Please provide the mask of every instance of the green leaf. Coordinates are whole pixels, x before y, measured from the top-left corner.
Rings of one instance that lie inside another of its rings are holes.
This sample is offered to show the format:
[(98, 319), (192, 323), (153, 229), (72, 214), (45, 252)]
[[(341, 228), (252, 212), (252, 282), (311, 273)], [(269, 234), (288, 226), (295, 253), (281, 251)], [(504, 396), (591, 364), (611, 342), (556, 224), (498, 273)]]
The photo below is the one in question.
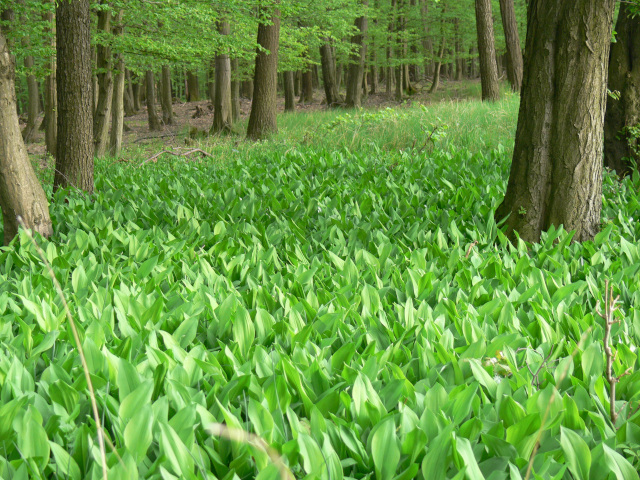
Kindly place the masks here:
[(54, 442), (48, 441), (49, 445), (55, 461), (55, 467), (53, 467), (55, 471), (59, 471), (63, 476), (72, 480), (81, 480), (81, 472), (76, 462), (63, 447)]
[(137, 461), (142, 461), (153, 439), (152, 429), (153, 425), (152, 409), (148, 403), (143, 403), (138, 405), (138, 409), (127, 423), (124, 432), (124, 440), (126, 448)]
[(393, 416), (388, 416), (377, 425), (371, 441), (371, 453), (375, 467), (376, 479), (381, 480), (391, 479), (395, 474), (400, 458), (400, 450), (398, 446), (398, 441), (396, 433), (396, 426)]
[(560, 443), (570, 471), (577, 480), (588, 480), (591, 466), (591, 453), (585, 441), (574, 431), (561, 427)]

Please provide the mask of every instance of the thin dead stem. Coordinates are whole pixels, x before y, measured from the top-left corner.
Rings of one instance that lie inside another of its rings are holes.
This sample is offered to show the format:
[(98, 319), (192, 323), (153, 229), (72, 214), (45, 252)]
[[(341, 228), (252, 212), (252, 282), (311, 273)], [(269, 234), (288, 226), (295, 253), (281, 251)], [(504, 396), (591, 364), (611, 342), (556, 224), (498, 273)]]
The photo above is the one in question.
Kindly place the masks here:
[(617, 352), (614, 353), (611, 347), (611, 329), (614, 324), (619, 323), (619, 320), (614, 320), (615, 311), (619, 309), (617, 305), (620, 296), (613, 297), (613, 286), (609, 286), (608, 279), (605, 283), (605, 299), (604, 312), (600, 308), (599, 300), (596, 307), (596, 312), (605, 322), (604, 338), (603, 340), (606, 359), (606, 366), (605, 375), (606, 379), (609, 384), (610, 410), (610, 419), (615, 429), (618, 413), (615, 408), (616, 389), (616, 385), (622, 377), (631, 373), (631, 367), (617, 377), (613, 372), (613, 365)]
[(89, 392), (94, 419), (98, 434), (98, 440), (102, 464), (102, 472), (103, 480), (108, 480), (107, 466), (105, 446), (105, 437), (101, 422), (94, 390), (90, 376), (90, 374), (76, 325), (74, 321), (60, 285), (43, 251), (32, 235), (30, 231), (25, 224), (21, 216), (17, 216), (17, 220), (36, 249), (42, 261), (45, 265), (55, 287), (57, 294), (63, 305), (66, 317), (71, 329), (81, 361), (82, 366)]
[(226, 438), (230, 440), (254, 446), (260, 449), (266, 453), (272, 462), (278, 469), (281, 480), (295, 480), (293, 475), (287, 466), (283, 461), (281, 455), (263, 439), (257, 435), (239, 429), (231, 428), (224, 424), (220, 423), (212, 423), (205, 426), (205, 431), (214, 436)]

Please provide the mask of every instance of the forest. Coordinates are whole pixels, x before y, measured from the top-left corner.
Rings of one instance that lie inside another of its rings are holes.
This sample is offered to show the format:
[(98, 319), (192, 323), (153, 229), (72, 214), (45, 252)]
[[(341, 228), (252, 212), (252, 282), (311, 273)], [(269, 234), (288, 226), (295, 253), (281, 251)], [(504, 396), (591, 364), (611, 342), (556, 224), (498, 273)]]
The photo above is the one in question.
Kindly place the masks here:
[(640, 480), (640, 172), (640, 0), (0, 0), (0, 338), (0, 478), (64, 480), (446, 480)]

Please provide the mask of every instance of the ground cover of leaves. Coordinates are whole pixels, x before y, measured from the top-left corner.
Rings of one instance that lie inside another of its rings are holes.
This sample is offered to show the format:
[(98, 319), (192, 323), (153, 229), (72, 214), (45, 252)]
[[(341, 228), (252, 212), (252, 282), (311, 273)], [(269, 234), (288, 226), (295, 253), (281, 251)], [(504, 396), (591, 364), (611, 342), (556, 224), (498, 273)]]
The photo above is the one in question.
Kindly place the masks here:
[[(640, 439), (640, 380), (636, 347), (640, 339), (638, 218), (638, 177), (619, 184), (606, 176), (603, 229), (594, 242), (572, 244), (566, 231), (549, 232), (539, 245), (509, 245), (492, 218), (504, 190), (509, 158), (501, 148), (486, 154), (456, 150), (386, 155), (291, 149), (286, 154), (256, 155), (251, 162), (187, 162), (179, 158), (146, 165), (98, 163), (96, 194), (90, 199), (79, 193), (55, 197), (51, 208), (56, 236), (41, 243), (78, 322), (105, 429), (117, 453), (108, 448), (109, 479), (276, 479), (279, 473), (260, 449), (213, 436), (211, 425), (220, 422), (258, 435), (282, 454), (297, 479), (524, 479), (534, 450), (531, 478), (638, 479)], [(101, 472), (96, 432), (80, 362), (53, 283), (25, 234), (0, 252), (0, 478), (99, 479)], [(604, 379), (603, 321), (595, 312), (608, 278), (622, 298), (613, 330), (616, 375), (626, 372), (617, 387), (618, 424), (610, 423), (608, 387)]]

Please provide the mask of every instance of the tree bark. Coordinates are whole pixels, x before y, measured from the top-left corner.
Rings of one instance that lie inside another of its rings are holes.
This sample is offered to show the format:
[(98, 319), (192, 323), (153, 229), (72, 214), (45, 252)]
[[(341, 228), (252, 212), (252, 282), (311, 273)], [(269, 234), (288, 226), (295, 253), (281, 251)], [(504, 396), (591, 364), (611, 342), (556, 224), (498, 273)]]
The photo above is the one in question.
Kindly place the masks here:
[(136, 113), (141, 109), (141, 97), (142, 91), (141, 84), (141, 80), (139, 76), (135, 74), (131, 74), (132, 80), (131, 86), (133, 94), (133, 106)]
[[(27, 96), (28, 100), (27, 105), (27, 124), (22, 133), (24, 142), (28, 144), (32, 142), (37, 131), (37, 122), (39, 111), (39, 92), (37, 79), (33, 73), (29, 73), (27, 76)], [(31, 54), (25, 57), (24, 62), (25, 69), (28, 71), (34, 67), (34, 58)]]
[(505, 37), (507, 52), (507, 76), (512, 88), (513, 92), (519, 92), (521, 88), (523, 72), (523, 65), (522, 52), (520, 44), (514, 7), (514, 0), (500, 0), (500, 8), (504, 33)]
[(606, 84), (614, 0), (575, 0), (571, 2), (558, 2), (554, 0), (530, 0), (523, 82), (516, 139), (510, 176), (504, 200), (495, 213), (496, 222), (508, 217), (505, 224), (507, 236), (513, 240), (517, 234), (526, 241), (539, 241), (541, 233), (551, 227), (563, 225), (566, 231), (575, 230), (574, 241), (591, 240), (599, 230), (602, 201), (602, 158), (604, 113), (606, 101)]
[(277, 114), (276, 110), (277, 88), (277, 69), (280, 27), (280, 11), (276, 8), (272, 13), (270, 26), (261, 22), (258, 27), (258, 44), (263, 48), (257, 50), (255, 66), (253, 99), (246, 137), (253, 140), (259, 140), (277, 131)]
[(231, 61), (231, 72), (232, 77), (231, 84), (231, 94), (232, 116), (232, 122), (235, 123), (240, 120), (240, 82), (238, 78), (239, 63), (237, 58), (233, 58)]
[(619, 14), (615, 29), (616, 33), (616, 42), (611, 45), (611, 53), (609, 61), (608, 89), (619, 93), (619, 100), (608, 96), (605, 120), (604, 158), (606, 166), (616, 171), (620, 177), (630, 174), (633, 168), (633, 161), (640, 165), (640, 141), (637, 137), (640, 133), (632, 134), (628, 129), (640, 127), (640, 15), (632, 16), (628, 3), (621, 3)]
[[(214, 118), (210, 133), (214, 134), (231, 131), (233, 121), (232, 112), (231, 89), (231, 62), (228, 53), (220, 53), (216, 56), (215, 63), (215, 87), (214, 110)], [(226, 36), (232, 32), (228, 20), (219, 22), (218, 28), (219, 34)]]
[(187, 73), (187, 102), (194, 102), (199, 101), (200, 97), (199, 96), (199, 81), (197, 72), (189, 71)]
[(329, 108), (334, 107), (340, 104), (342, 100), (339, 94), (336, 78), (335, 64), (332, 49), (326, 38), (327, 42), (320, 47), (320, 52), (321, 62), (323, 81), (326, 99), (326, 103)]
[[(105, 155), (108, 143), (109, 124), (111, 116), (111, 110), (113, 90), (112, 55), (110, 44), (97, 44), (97, 60), (96, 64), (98, 73), (98, 97), (93, 119), (94, 147), (94, 153), (96, 157), (101, 157)], [(111, 32), (111, 14), (109, 9), (98, 11), (98, 31), (104, 35)], [(100, 4), (107, 5), (104, 0)]]
[(440, 76), (442, 65), (442, 61), (444, 54), (446, 43), (446, 36), (443, 35), (438, 55), (438, 59), (435, 64), (432, 84), (428, 93), (432, 93), (436, 92), (439, 87), (440, 80)]
[(499, 89), (497, 68), (495, 58), (495, 44), (492, 13), (491, 8), (491, 0), (475, 0), (478, 46), (480, 57), (480, 70), (483, 101), (496, 101), (500, 98)]
[(91, 65), (90, 6), (89, 0), (75, 0), (71, 2), (57, 2), (56, 15), (57, 88), (58, 115), (57, 120), (57, 148), (56, 167), (53, 191), (71, 186), (92, 194), (94, 186), (93, 174), (94, 170), (93, 155), (94, 151), (92, 114), (93, 110)]
[[(362, 95), (362, 79), (364, 72), (364, 68), (366, 57), (366, 45), (365, 40), (368, 23), (366, 15), (356, 18), (355, 23), (358, 33), (352, 37), (351, 41), (357, 48), (355, 52), (351, 54), (350, 61), (347, 85), (347, 92), (345, 102), (346, 108), (360, 108)], [(364, 6), (368, 6), (368, 0), (361, 0)]]
[(284, 83), (285, 105), (285, 112), (291, 112), (295, 111), (295, 106), (294, 83), (294, 71), (285, 71), (283, 75), (284, 77)]
[(46, 196), (33, 170), (21, 135), (16, 108), (15, 81), (15, 67), (4, 34), (0, 31), (0, 208), (2, 212), (4, 242), (6, 246), (17, 233), (19, 225), (17, 218), (19, 215), (27, 227), (48, 238), (53, 232)]
[(162, 129), (160, 119), (157, 114), (155, 102), (156, 99), (154, 74), (152, 70), (147, 70), (145, 75), (146, 83), (146, 100), (148, 117), (149, 131), (158, 131)]
[[(55, 158), (56, 154), (57, 130), (57, 109), (56, 86), (56, 64), (55, 55), (51, 55), (48, 61), (49, 74), (45, 79), (44, 83), (45, 109), (44, 123), (45, 129), (45, 143), (47, 152)], [(55, 49), (55, 24), (53, 11), (49, 11), (45, 16), (45, 21), (48, 23), (50, 31), (53, 33), (50, 46)]]
[(309, 69), (305, 70), (302, 75), (302, 88), (300, 98), (300, 103), (305, 104), (313, 102), (313, 80), (311, 66)]
[(126, 69), (125, 72), (125, 81), (124, 102), (124, 108), (125, 116), (133, 116), (138, 112), (135, 110), (134, 99), (134, 94), (133, 90), (131, 74), (130, 70)]
[[(116, 69), (111, 111), (112, 116), (111, 121), (110, 148), (110, 152), (112, 156), (117, 157), (120, 155), (122, 145), (124, 122), (124, 107), (125, 85), (125, 71), (124, 58), (123, 54), (118, 52), (114, 56), (114, 61)], [(123, 27), (122, 22), (123, 12), (121, 9), (117, 15), (113, 29), (114, 36), (120, 36), (123, 32)]]
[(164, 125), (171, 125), (175, 124), (172, 106), (172, 98), (173, 100), (171, 81), (171, 68), (167, 65), (162, 65), (162, 82), (161, 93), (162, 121)]

